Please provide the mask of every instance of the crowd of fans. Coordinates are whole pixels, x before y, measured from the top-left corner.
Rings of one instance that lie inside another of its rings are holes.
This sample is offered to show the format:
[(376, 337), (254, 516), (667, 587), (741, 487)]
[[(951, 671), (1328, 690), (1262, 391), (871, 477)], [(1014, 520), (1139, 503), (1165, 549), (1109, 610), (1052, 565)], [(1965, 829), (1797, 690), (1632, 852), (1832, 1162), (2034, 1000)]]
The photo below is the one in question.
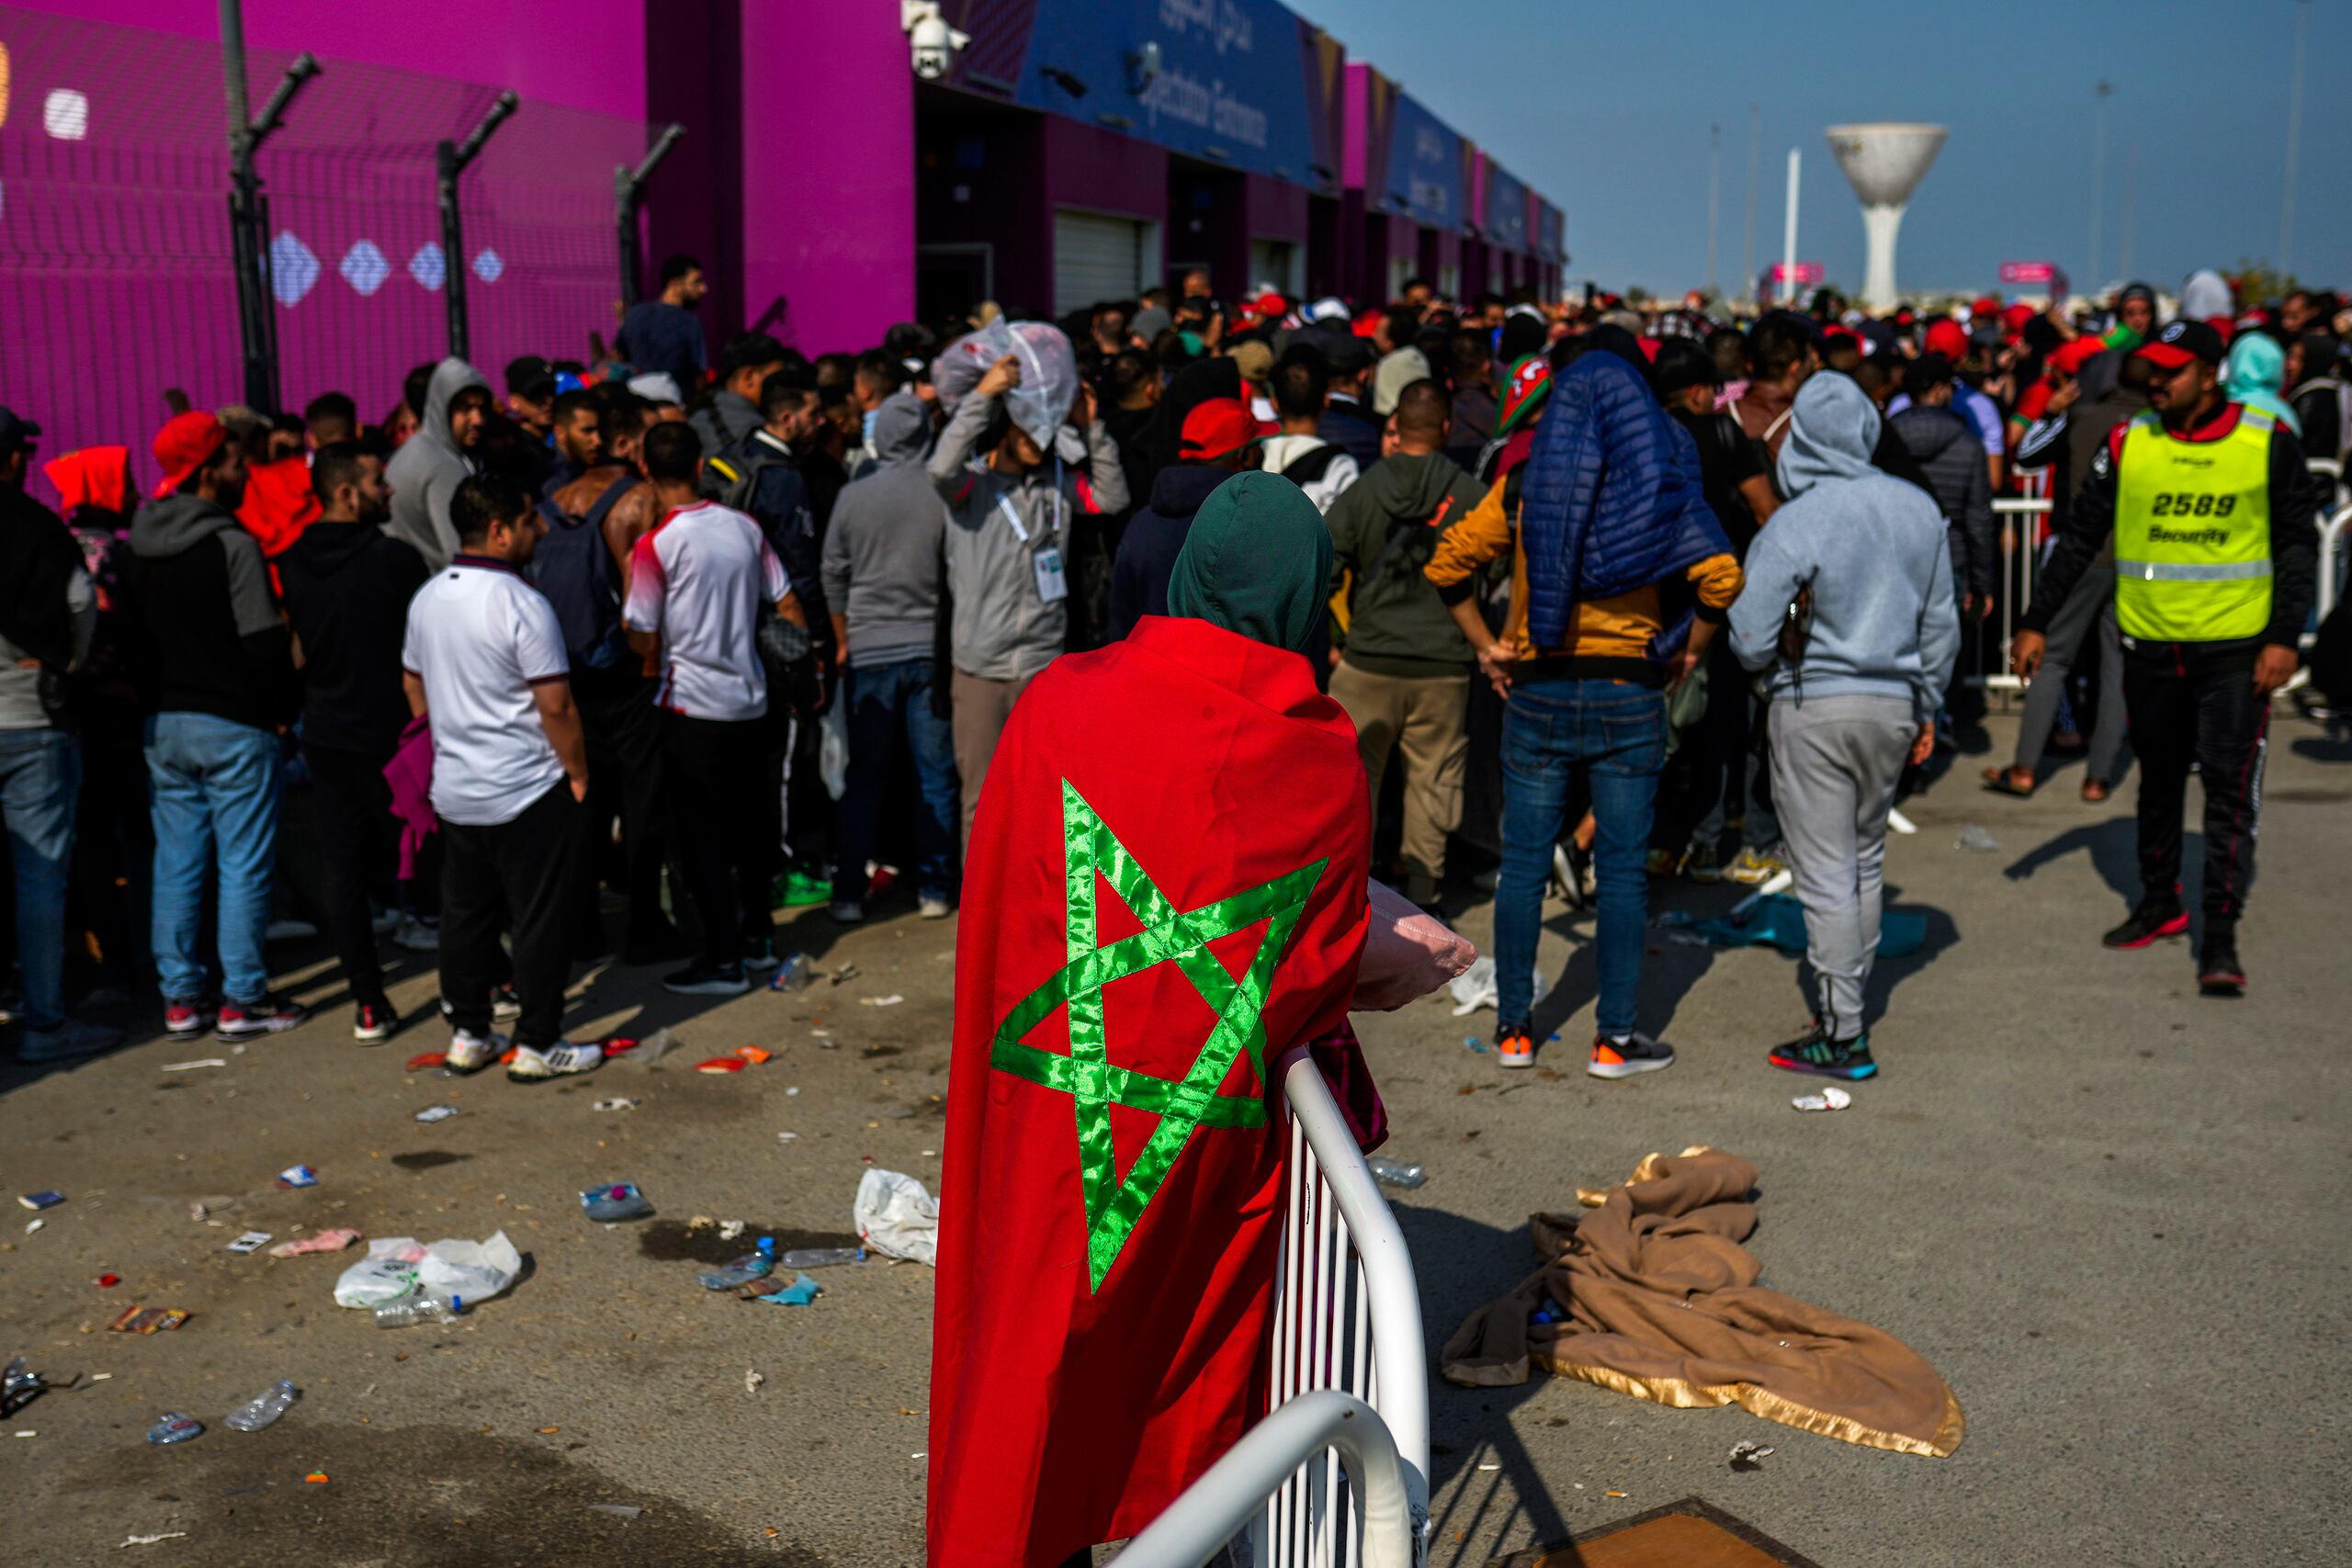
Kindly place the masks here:
[(1996, 496), (2050, 496), (2049, 536), (2168, 360), (2138, 354), (2168, 318), (2214, 334), (2228, 399), (2300, 434), (2302, 456), (2341, 459), (2351, 426), (2341, 302), (2309, 290), (2258, 302), (2200, 273), (2168, 304), (2141, 284), (2065, 310), (1982, 300), (1866, 316), (1830, 295), (1751, 318), (1601, 297), (1441, 299), (1425, 282), (1371, 310), (1261, 288), (1227, 302), (1205, 273), (1062, 320), (1076, 368), (1054, 426), (1014, 417), (1023, 360), (1008, 353), (955, 395), (933, 373), (954, 339), (1020, 310), (894, 329), (869, 351), (807, 357), (756, 332), (706, 349), (700, 267), (680, 256), (593, 360), (515, 359), (498, 387), (460, 359), (419, 367), (380, 422), (329, 391), (294, 415), (177, 408), (151, 443), (161, 483), (136, 494), (127, 446), (89, 447), (40, 461), (64, 519), (28, 495), (40, 411), (0, 411), (0, 748), (28, 1061), (89, 1055), (120, 1036), (69, 1016), (68, 999), (156, 987), (169, 1033), (241, 1039), (302, 1024), (304, 1010), (268, 989), (270, 940), (311, 926), (333, 940), (363, 1043), (397, 1030), (378, 942), (437, 955), (451, 1066), (538, 1078), (593, 1069), (601, 1054), (562, 1038), (562, 990), (575, 963), (673, 964), (671, 991), (731, 996), (777, 963), (773, 910), (818, 904), (844, 925), (905, 891), (925, 919), (950, 915), (980, 786), (1013, 704), (1048, 661), (1114, 641), (1167, 607), (1170, 572), (1201, 506), (1239, 470), (1281, 474), (1322, 512), (1335, 547), (1329, 627), (1308, 657), (1354, 725), (1399, 885), (1430, 908), (1494, 886), (1504, 1064), (1532, 1061), (1530, 974), (1544, 889), (1599, 907), (1600, 1029), (1589, 1070), (1612, 1078), (1672, 1062), (1635, 1017), (1647, 876), (1764, 883), (1791, 869), (1815, 924), (1815, 1029), (1773, 1056), (1801, 1070), (1866, 1076), (1860, 988), (1876, 944), (1879, 839), (1895, 789), (1965, 728), (1996, 604), (2048, 639), (2015, 758), (1987, 787), (2030, 794), (2048, 751), (2086, 747), (2086, 799), (2105, 800), (2126, 750), (2111, 554), (2036, 618), (2007, 564), (2044, 542), (1996, 518)]

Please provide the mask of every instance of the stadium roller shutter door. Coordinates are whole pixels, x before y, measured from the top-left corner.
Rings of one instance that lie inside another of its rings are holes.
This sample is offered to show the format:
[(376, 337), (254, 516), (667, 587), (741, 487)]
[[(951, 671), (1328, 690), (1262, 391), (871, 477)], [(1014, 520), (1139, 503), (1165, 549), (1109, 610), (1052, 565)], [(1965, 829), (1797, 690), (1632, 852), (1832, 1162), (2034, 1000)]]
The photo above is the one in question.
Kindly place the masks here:
[(1135, 299), (1141, 288), (1144, 225), (1134, 220), (1057, 209), (1054, 228), (1054, 310), (1057, 317), (1100, 301)]

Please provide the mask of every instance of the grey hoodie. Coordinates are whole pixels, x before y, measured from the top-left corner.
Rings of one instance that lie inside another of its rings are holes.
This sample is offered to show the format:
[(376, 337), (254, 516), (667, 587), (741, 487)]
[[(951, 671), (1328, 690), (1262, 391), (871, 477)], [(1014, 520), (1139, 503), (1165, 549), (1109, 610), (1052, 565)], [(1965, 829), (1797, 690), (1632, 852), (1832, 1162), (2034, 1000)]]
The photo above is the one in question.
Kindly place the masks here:
[(449, 427), (450, 407), (457, 395), (470, 386), (490, 389), (485, 377), (461, 359), (445, 358), (432, 373), (418, 428), (394, 455), (384, 474), (394, 492), (385, 532), (416, 548), (433, 572), (446, 567), (459, 545), (450, 516), (450, 502), (458, 485), (476, 471), (475, 465), (458, 447)]
[(700, 438), (705, 457), (716, 456), (745, 439), (763, 423), (758, 404), (752, 400), (729, 389), (720, 389), (707, 405), (690, 416), (689, 423)]
[[(1748, 670), (1771, 668), (1770, 689), (1777, 701), (1846, 694), (1909, 698), (1917, 720), (1933, 717), (1959, 649), (1959, 626), (1944, 520), (1935, 502), (1917, 487), (1880, 472), (1870, 460), (1881, 429), (1880, 416), (1865, 393), (1846, 376), (1826, 375), (1810, 378), (1799, 391), (1778, 470), (1782, 490), (1792, 497), (1749, 547), (1745, 587), (1728, 614), (1733, 649)], [(1777, 640), (1785, 612), (1802, 586), (1813, 591), (1811, 634), (1800, 669), (1776, 664)]]
[(843, 613), (849, 633), (845, 664), (862, 669), (933, 657), (942, 584), (946, 508), (922, 465), (932, 433), (927, 405), (912, 394), (896, 393), (877, 409), (875, 432), (877, 465), (871, 473), (845, 486), (839, 494), (822, 547), (821, 580), (825, 602)]
[[(1032, 677), (1065, 649), (1067, 594), (1047, 603), (1041, 592), (1036, 560), (1049, 551), (1067, 552), (1067, 521), (1076, 511), (1075, 477), (1055, 453), (1024, 475), (1010, 476), (973, 458), (973, 449), (989, 423), (996, 400), (969, 396), (962, 400), (926, 467), (951, 513), (945, 547), (949, 586), (955, 598), (951, 629), (953, 665), (969, 676), (1008, 682)], [(1130, 501), (1118, 449), (1097, 419), (1083, 434), (1093, 505), (1105, 513), (1124, 511)]]

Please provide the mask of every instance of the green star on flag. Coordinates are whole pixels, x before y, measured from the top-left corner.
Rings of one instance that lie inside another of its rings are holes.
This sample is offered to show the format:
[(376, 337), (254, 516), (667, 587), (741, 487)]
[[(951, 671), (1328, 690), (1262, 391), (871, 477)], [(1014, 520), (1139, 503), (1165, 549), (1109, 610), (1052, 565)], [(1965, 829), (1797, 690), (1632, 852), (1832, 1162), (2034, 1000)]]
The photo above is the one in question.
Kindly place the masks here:
[[(1266, 1041), (1261, 1018), (1277, 963), (1326, 865), (1328, 858), (1188, 911), (1179, 911), (1067, 779), (1062, 781), (1067, 891), (1066, 965), (1013, 1008), (995, 1031), (990, 1066), (1073, 1098), (1078, 1139), (1091, 1291), (1099, 1289), (1134, 1228), (1198, 1127), (1255, 1129), (1265, 1125)], [(1184, 1077), (1170, 1080), (1110, 1061), (1102, 993), (1111, 983), (1165, 964), (1176, 964), (1216, 1018)], [(1116, 1172), (1110, 1111), (1114, 1104), (1158, 1114), (1159, 1122), (1124, 1179)], [(1098, 874), (1143, 925), (1143, 931), (1103, 946), (1098, 939)], [(1209, 949), (1211, 943), (1263, 920), (1265, 936), (1238, 980)], [(1070, 1052), (1061, 1055), (1024, 1043), (1024, 1036), (1066, 1005)], [(1246, 1051), (1255, 1075), (1257, 1092), (1230, 1095), (1218, 1092), (1237, 1056)]]

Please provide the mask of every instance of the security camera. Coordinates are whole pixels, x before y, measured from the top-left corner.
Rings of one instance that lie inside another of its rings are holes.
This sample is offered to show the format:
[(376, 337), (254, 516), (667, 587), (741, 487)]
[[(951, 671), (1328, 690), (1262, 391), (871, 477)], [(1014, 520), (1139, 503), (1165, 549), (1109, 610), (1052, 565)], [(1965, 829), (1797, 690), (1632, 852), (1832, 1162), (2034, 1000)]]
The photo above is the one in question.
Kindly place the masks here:
[(948, 26), (935, 0), (901, 0), (901, 26), (910, 37), (912, 67), (917, 76), (926, 81), (938, 80), (947, 73), (956, 53), (970, 44), (969, 36)]

